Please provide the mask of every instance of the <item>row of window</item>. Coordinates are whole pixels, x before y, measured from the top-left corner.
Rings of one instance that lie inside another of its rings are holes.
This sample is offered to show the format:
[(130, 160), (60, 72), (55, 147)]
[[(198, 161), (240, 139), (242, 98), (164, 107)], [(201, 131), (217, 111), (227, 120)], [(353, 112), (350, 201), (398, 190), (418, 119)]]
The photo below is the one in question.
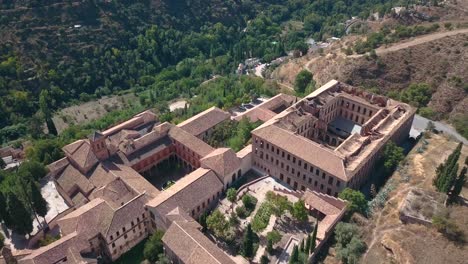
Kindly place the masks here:
[(197, 213), (197, 215), (199, 214), (201, 210), (205, 210), (210, 204), (213, 201), (218, 197), (219, 198), (221, 194), (221, 193), (219, 190), (217, 193), (213, 195), (213, 197), (208, 198), (208, 200), (207, 201), (203, 201), (202, 204), (197, 206), (197, 208), (192, 210), (191, 215), (193, 218)]
[(347, 100), (345, 104), (345, 100), (342, 100), (341, 102), (341, 106), (347, 108), (347, 109), (351, 109), (351, 111), (355, 111), (356, 107), (357, 109), (357, 111), (356, 112), (360, 114), (366, 115), (366, 112), (369, 117), (372, 116), (373, 111), (371, 110), (367, 110), (367, 108), (363, 107), (361, 112), (361, 107), (360, 105), (356, 105), (353, 103), (347, 102)]
[[(120, 231), (117, 231), (115, 235), (116, 235), (115, 239), (118, 239), (120, 236)], [(140, 216), (136, 217), (136, 224), (137, 222), (140, 226)], [(125, 234), (126, 230), (126, 226), (122, 227), (122, 234)], [(135, 225), (134, 221), (132, 219), (131, 224), (132, 229)], [(114, 236), (112, 235), (110, 235), (110, 241), (114, 241)], [(144, 212), (141, 216), (143, 221), (145, 218), (145, 213)], [(146, 222), (144, 222), (145, 227), (146, 226)], [(125, 236), (124, 238), (126, 238)]]

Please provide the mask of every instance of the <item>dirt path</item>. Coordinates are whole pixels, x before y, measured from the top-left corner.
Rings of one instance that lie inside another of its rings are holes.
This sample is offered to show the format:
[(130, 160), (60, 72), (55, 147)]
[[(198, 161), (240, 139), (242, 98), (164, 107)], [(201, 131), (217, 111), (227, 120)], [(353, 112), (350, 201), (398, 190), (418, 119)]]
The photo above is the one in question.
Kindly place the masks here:
[[(468, 28), (464, 29), (460, 29), (451, 31), (442, 32), (438, 32), (431, 34), (415, 37), (409, 40), (405, 40), (389, 47), (380, 47), (375, 50), (378, 55), (396, 51), (429, 42), (446, 37), (455, 35), (460, 34), (468, 34)], [(358, 58), (364, 56), (364, 54), (357, 54), (359, 55), (354, 55), (346, 56), (349, 58)]]

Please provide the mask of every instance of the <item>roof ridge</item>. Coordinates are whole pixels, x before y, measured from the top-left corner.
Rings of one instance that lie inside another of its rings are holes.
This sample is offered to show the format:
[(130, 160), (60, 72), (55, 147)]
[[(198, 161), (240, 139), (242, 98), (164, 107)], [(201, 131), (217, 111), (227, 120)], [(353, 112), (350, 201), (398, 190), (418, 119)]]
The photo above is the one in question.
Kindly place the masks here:
[[(172, 223), (175, 224), (180, 228), (180, 230), (183, 232), (188, 236), (195, 241), (195, 243), (213, 258), (216, 262), (221, 264), (221, 262), (214, 256), (205, 248), (199, 243), (197, 239), (196, 239), (187, 232), (179, 225), (177, 221), (176, 221)], [(194, 253), (193, 251), (191, 255)]]

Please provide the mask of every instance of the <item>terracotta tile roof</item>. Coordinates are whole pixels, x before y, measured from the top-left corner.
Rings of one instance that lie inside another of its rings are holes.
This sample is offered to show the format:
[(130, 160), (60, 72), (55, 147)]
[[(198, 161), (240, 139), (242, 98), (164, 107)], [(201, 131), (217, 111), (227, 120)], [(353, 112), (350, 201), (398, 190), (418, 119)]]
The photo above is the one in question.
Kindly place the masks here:
[(234, 118), (235, 120), (239, 121), (244, 117), (248, 118), (251, 122), (255, 122), (259, 120), (265, 122), (272, 118), (280, 111), (287, 108), (291, 105), (296, 101), (297, 101), (297, 97), (281, 93), (269, 99), (239, 115)]
[(56, 178), (56, 183), (58, 183), (62, 189), (70, 195), (74, 190), (75, 187), (78, 187), (81, 191), (85, 193), (89, 193), (95, 186), (90, 182), (86, 176), (82, 174), (79, 170), (74, 167), (74, 166), (70, 164), (66, 166), (62, 173), (59, 174)]
[(224, 179), (224, 176), (228, 176), (233, 172), (237, 172), (241, 164), (240, 159), (236, 155), (236, 154), (232, 149), (228, 148), (218, 148), (200, 160), (201, 166), (207, 169), (211, 169), (222, 179)]
[(250, 144), (246, 146), (242, 149), (236, 153), (237, 157), (239, 157), (241, 159), (245, 158), (248, 155), (252, 153), (252, 144)]
[(190, 149), (194, 152), (202, 157), (206, 156), (214, 150), (215, 149), (203, 141), (182, 129), (176, 126), (174, 126), (170, 129), (169, 134), (169, 136), (173, 139), (179, 142), (184, 145)]
[(19, 260), (19, 264), (44, 264), (57, 263), (65, 257), (67, 257), (67, 263), (77, 264), (80, 263), (73, 258), (69, 258), (72, 252), (69, 251), (73, 251), (76, 252), (81, 250), (84, 243), (78, 240), (76, 231), (64, 236), (58, 240), (48, 245), (35, 250), (29, 255)]
[(216, 107), (212, 107), (192, 117), (177, 125), (179, 127), (183, 129), (189, 133), (195, 136), (199, 136), (206, 131), (222, 122), (230, 119), (230, 114)]
[(133, 118), (117, 125), (106, 130), (102, 132), (103, 135), (108, 136), (112, 135), (124, 129), (133, 129), (146, 123), (153, 122), (156, 120), (156, 116), (152, 111), (148, 110), (134, 116)]
[(179, 222), (173, 222), (173, 223), (166, 232), (162, 240), (166, 247), (177, 255), (183, 263), (192, 264), (223, 264), (236, 263), (211, 241), (197, 228), (193, 227), (193, 225), (189, 223)]
[(265, 122), (272, 118), (276, 115), (276, 113), (268, 109), (260, 108), (261, 107), (257, 107), (255, 108), (249, 109), (249, 110), (242, 114), (235, 117), (234, 120), (239, 121), (243, 119), (243, 118), (247, 118), (252, 122), (260, 121)]
[(115, 176), (121, 179), (129, 186), (135, 190), (139, 194), (144, 193), (152, 197), (156, 197), (161, 192), (157, 189), (149, 182), (142, 176), (132, 168), (125, 165), (109, 162), (104, 163), (105, 168), (109, 170), (109, 172)]
[(281, 128), (275, 125), (269, 125), (267, 126), (258, 128), (251, 133), (264, 139), (265, 139), (272, 144), (315, 166), (343, 180), (347, 180), (343, 159), (339, 157), (332, 151), (306, 138)]
[(123, 182), (120, 178), (114, 178), (116, 179), (105, 186), (98, 189), (94, 190), (90, 196), (90, 199), (100, 198), (104, 200), (109, 203), (112, 207), (114, 209), (118, 208), (132, 199), (137, 196), (137, 193)]
[(99, 131), (94, 131), (89, 137), (89, 138), (91, 141), (95, 141), (100, 139), (104, 137), (104, 135)]
[(199, 168), (181, 179), (169, 188), (165, 190), (156, 197), (148, 202), (148, 206), (155, 208), (159, 211), (161, 215), (165, 215), (178, 206), (187, 212), (191, 212), (195, 207), (200, 205), (201, 201), (204, 201), (211, 197), (223, 188), (223, 184), (212, 170), (201, 168)]
[(171, 146), (173, 144), (172, 143), (171, 139), (167, 136), (163, 136), (162, 138), (159, 138), (152, 142), (148, 143), (139, 149), (135, 151), (130, 154), (126, 155), (123, 153), (119, 154), (124, 162), (130, 164), (128, 165), (133, 165), (151, 156), (156, 153), (161, 151)]
[(134, 198), (115, 210), (113, 214), (112, 220), (108, 228), (105, 233), (101, 233), (106, 237), (107, 237), (122, 229), (122, 227), (128, 224), (138, 216), (142, 216), (140, 219), (144, 219), (142, 215), (145, 211), (145, 205), (148, 200), (144, 194), (140, 194), (140, 195)]
[(62, 234), (69, 234), (75, 232), (82, 238), (86, 240), (91, 238), (100, 233), (103, 234), (107, 231), (111, 223), (114, 211), (109, 204), (102, 199), (98, 198), (93, 200), (58, 220), (58, 224)]
[(322, 195), (317, 192), (307, 189), (305, 193), (303, 194), (302, 198), (306, 204), (315, 209), (326, 215), (334, 215), (338, 214), (345, 208), (346, 204), (342, 201), (333, 197), (330, 198), (335, 199), (338, 201), (330, 204), (329, 199), (324, 198), (324, 195)]
[(99, 161), (92, 150), (88, 140), (79, 140), (65, 146), (63, 149), (66, 155), (71, 159), (79, 166), (83, 169), (89, 168), (94, 165)]

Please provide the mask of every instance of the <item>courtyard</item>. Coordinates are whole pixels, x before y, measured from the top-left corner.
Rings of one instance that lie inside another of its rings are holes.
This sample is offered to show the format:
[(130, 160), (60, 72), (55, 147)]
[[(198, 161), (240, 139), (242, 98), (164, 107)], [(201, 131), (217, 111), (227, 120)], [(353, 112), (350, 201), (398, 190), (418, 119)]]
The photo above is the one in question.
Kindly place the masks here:
[[(300, 246), (302, 240), (304, 243), (306, 239), (313, 231), (315, 223), (315, 219), (304, 207), (305, 219), (299, 220), (293, 211), (297, 204), (301, 203), (299, 198), (303, 195), (295, 191), (289, 187), (269, 176), (263, 176), (241, 186), (235, 191), (235, 200), (229, 192), (225, 199), (221, 200), (219, 204), (212, 215), (215, 214), (219, 217), (219, 213), (227, 219), (228, 225), (228, 231), (221, 234), (215, 230), (213, 232), (208, 219), (208, 228), (220, 246), (229, 254), (234, 256), (241, 255), (251, 259), (253, 262), (260, 263), (262, 256), (267, 256), (271, 263), (287, 263), (295, 246)], [(254, 233), (254, 251), (252, 256), (246, 256), (242, 251), (242, 240), (249, 225), (250, 225)]]
[(152, 167), (151, 169), (142, 173), (142, 176), (147, 180), (154, 186), (159, 190), (163, 190), (168, 188), (177, 181), (182, 178), (186, 175), (191, 172), (190, 169), (186, 168), (180, 164), (177, 160), (173, 158), (169, 158)]

